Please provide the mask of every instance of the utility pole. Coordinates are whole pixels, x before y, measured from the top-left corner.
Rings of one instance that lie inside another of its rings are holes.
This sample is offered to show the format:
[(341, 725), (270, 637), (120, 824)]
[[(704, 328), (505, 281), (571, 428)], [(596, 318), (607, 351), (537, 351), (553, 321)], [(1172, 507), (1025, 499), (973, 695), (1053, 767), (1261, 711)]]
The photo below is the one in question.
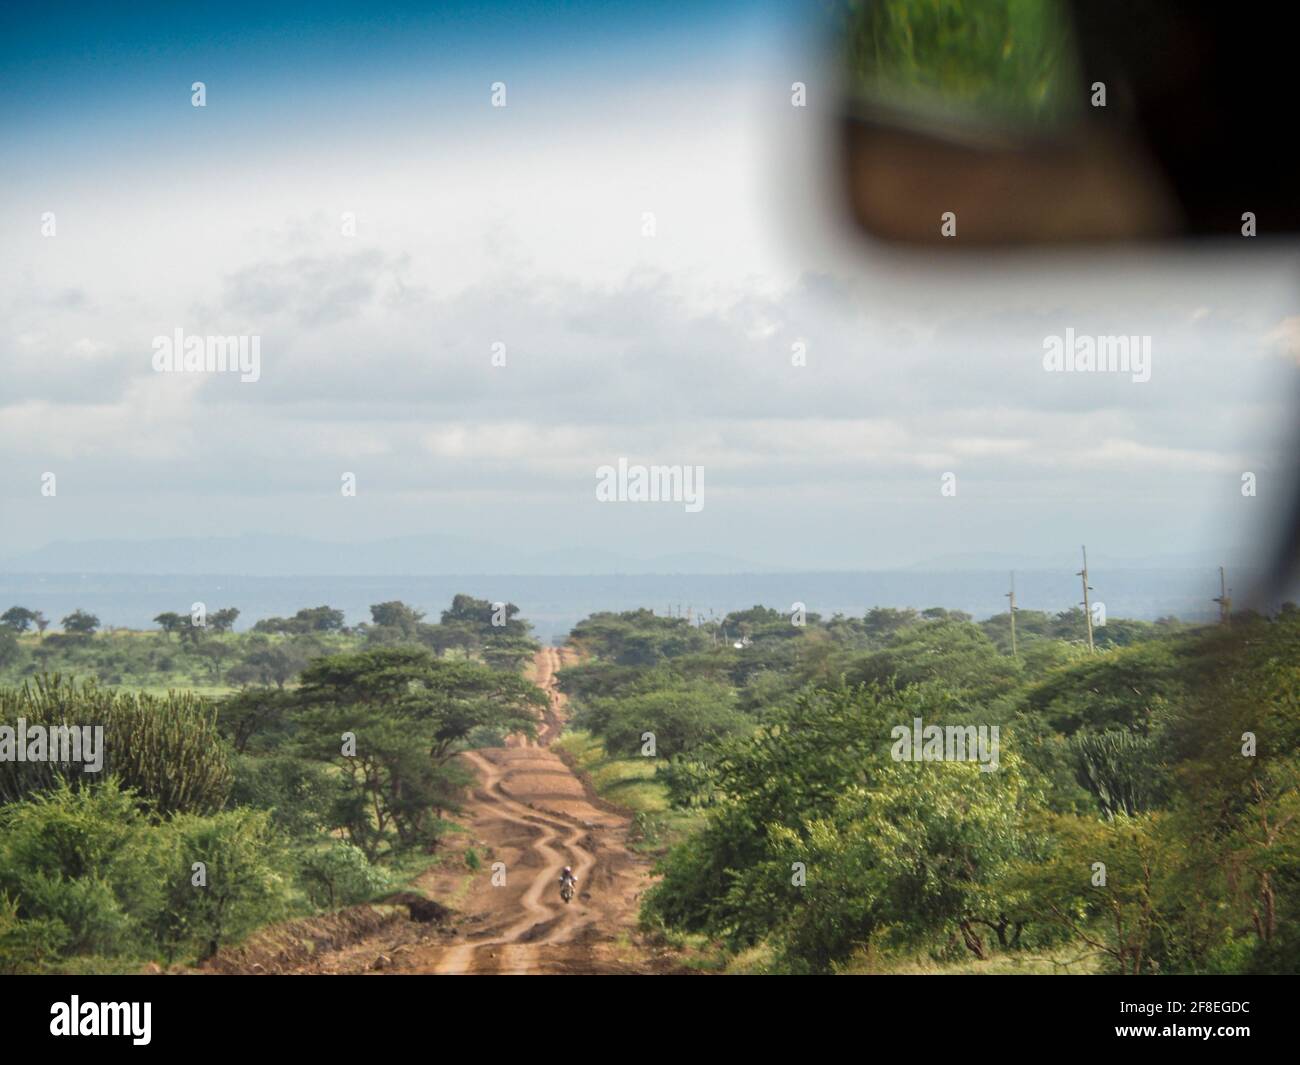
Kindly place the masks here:
[(1088, 644), (1090, 653), (1095, 653), (1093, 629), (1090, 607), (1089, 595), (1090, 587), (1088, 583), (1088, 573), (1085, 544), (1082, 549), (1083, 557), (1083, 569), (1076, 575), (1082, 577), (1083, 599), (1082, 603), (1084, 610), (1087, 629)]
[(1230, 592), (1226, 585), (1226, 575), (1224, 567), (1219, 567), (1221, 590), (1220, 596), (1212, 600), (1220, 605), (1220, 622), (1225, 625), (1230, 625), (1231, 603)]
[(1006, 597), (1009, 599), (1009, 609), (1011, 644), (1013, 657), (1018, 657), (1017, 649), (1015, 619), (1016, 605), (1014, 579), (1014, 571), (1012, 571), (1010, 577), (1010, 590)]

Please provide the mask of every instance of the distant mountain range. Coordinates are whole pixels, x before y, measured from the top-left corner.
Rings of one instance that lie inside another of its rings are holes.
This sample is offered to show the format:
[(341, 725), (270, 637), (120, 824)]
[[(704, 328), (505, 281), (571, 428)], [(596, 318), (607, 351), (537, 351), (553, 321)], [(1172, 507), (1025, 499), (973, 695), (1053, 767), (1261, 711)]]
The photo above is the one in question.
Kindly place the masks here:
[[(1081, 549), (1076, 547), (1048, 554), (1025, 555), (1002, 552), (973, 552), (933, 557), (903, 568), (912, 571), (937, 572), (954, 572), (1000, 570), (1045, 571), (1063, 569), (1078, 571), (1082, 560)], [(1170, 553), (1157, 556), (1124, 556), (1100, 550), (1088, 550), (1089, 568), (1134, 569), (1214, 569), (1221, 565), (1234, 569), (1258, 567), (1259, 561), (1249, 561), (1251, 553), (1241, 548), (1230, 548), (1220, 552), (1210, 550)]]
[[(0, 573), (297, 576), (440, 576), (510, 574), (549, 576), (778, 574), (810, 571), (818, 567), (775, 566), (723, 553), (699, 552), (641, 556), (595, 547), (542, 551), (512, 550), (488, 540), (432, 534), (344, 544), (293, 536), (250, 535), (221, 538), (98, 539), (76, 542), (58, 541), (33, 551), (0, 558)], [(986, 552), (938, 556), (906, 567), (854, 566), (826, 566), (827, 571), (969, 572), (1023, 570), (1076, 572), (1081, 560), (1077, 549), (1038, 555)], [(1122, 557), (1099, 550), (1089, 554), (1090, 568), (1213, 570), (1221, 564), (1240, 570), (1249, 554), (1238, 548), (1218, 555), (1208, 551), (1148, 557)]]
[(511, 574), (565, 575), (774, 573), (781, 571), (732, 556), (702, 552), (640, 557), (598, 548), (534, 552), (510, 550), (489, 541), (438, 535), (398, 537), (363, 543), (341, 544), (296, 537), (250, 535), (226, 538), (110, 539), (52, 543), (34, 551), (0, 558), (0, 573), (298, 576), (375, 576)]

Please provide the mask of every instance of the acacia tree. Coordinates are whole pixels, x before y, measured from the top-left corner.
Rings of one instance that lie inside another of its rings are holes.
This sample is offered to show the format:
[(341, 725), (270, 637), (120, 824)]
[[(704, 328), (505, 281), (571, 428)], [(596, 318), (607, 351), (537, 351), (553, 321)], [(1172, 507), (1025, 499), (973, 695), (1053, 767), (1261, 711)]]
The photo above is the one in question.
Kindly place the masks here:
[(206, 659), (213, 681), (220, 683), (221, 675), (223, 664), (235, 654), (235, 649), (226, 643), (214, 639), (203, 643), (198, 649), (201, 656)]
[(19, 633), (24, 633), (37, 619), (38, 613), (20, 606), (13, 606), (0, 615), (0, 624), (13, 629)]
[(301, 675), (298, 739), (309, 755), (330, 760), (343, 770), (348, 785), (337, 818), (353, 842), (373, 859), (385, 849), (422, 844), (431, 850), (436, 846), (443, 812), (455, 807), (469, 777), (462, 768), (448, 764), (473, 729), (483, 727), (500, 732), (534, 732), (533, 708), (546, 705), (545, 693), (519, 676), (503, 673), (475, 662), (442, 660), (419, 648), (397, 647), (330, 656), (315, 660)]
[(99, 617), (79, 609), (61, 619), (61, 625), (66, 633), (81, 636), (89, 636), (94, 634), (100, 623)]
[(153, 620), (162, 630), (165, 634), (170, 635), (181, 630), (182, 626), (188, 623), (188, 619), (175, 612), (163, 612), (156, 616)]
[(216, 633), (225, 633), (230, 631), (240, 612), (237, 608), (224, 608), (214, 612), (208, 620), (210, 626)]
[(218, 726), (239, 754), (245, 753), (254, 737), (285, 731), (296, 704), (296, 693), (266, 688), (245, 688), (218, 704)]
[(424, 613), (400, 601), (395, 600), (371, 605), (370, 610), (374, 626), (395, 630), (408, 639), (415, 639), (418, 635)]

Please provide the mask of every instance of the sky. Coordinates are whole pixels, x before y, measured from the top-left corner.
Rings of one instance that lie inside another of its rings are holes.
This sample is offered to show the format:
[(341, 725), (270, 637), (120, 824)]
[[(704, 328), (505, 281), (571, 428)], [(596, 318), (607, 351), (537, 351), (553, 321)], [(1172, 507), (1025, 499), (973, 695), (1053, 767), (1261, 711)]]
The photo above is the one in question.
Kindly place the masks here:
[[(847, 237), (832, 168), (833, 72), (797, 4), (453, 4), (427, 13), (417, 5), (137, 5), (127, 12), (65, 4), (0, 16), (0, 283), (0, 560), (59, 541), (272, 535), (347, 542), (440, 533), (542, 552), (607, 548), (638, 558), (707, 551), (781, 568), (877, 569), (987, 552), (1037, 558), (1083, 543), (1119, 559), (1239, 558), (1261, 540), (1283, 495), (1300, 339), (1296, 251), (1266, 242), (1225, 250), (925, 260)], [(1043, 338), (1064, 332), (1150, 336), (1152, 379), (1044, 372)], [(261, 378), (154, 372), (152, 341), (175, 333), (260, 337)], [(598, 501), (596, 471), (618, 463), (704, 467), (705, 505)], [(808, 86), (808, 107), (791, 106), (793, 82)], [(192, 83), (202, 81), (207, 105), (192, 107)], [(1257, 495), (1241, 494), (1245, 472), (1256, 474)]]

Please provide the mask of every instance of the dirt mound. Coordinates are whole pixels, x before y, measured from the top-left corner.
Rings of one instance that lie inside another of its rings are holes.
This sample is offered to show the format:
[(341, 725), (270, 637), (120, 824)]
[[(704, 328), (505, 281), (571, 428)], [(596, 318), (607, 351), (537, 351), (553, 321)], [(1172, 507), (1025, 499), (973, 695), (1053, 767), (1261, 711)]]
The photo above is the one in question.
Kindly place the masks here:
[(390, 895), (378, 902), (383, 905), (406, 906), (410, 919), (416, 922), (443, 924), (447, 923), (453, 915), (454, 911), (438, 902), (411, 892), (403, 892)]
[(321, 955), (351, 946), (410, 921), (408, 910), (404, 905), (368, 905), (350, 907), (330, 914), (281, 923), (261, 930), (236, 947), (222, 948), (214, 957), (197, 966), (201, 972), (225, 974), (281, 973), (300, 970)]

